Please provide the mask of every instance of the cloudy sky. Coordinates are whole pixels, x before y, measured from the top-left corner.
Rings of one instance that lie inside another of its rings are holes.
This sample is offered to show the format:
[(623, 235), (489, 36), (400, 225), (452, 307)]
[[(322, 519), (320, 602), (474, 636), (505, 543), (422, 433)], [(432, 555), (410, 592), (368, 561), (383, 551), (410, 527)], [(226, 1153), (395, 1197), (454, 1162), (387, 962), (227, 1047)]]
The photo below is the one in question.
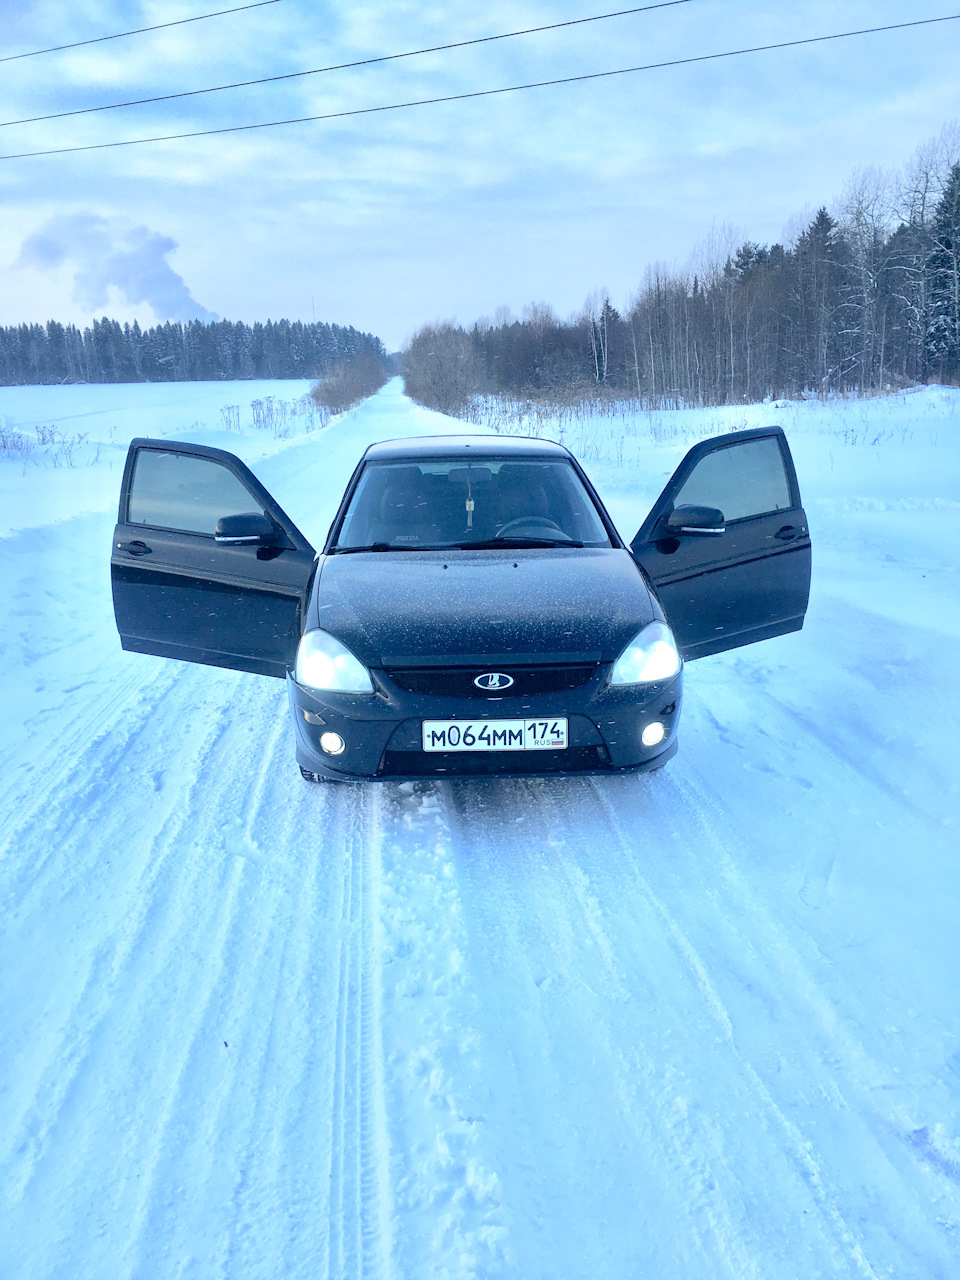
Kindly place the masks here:
[[(375, 331), (394, 349), (425, 320), (455, 317), (463, 322), (544, 300), (566, 316), (598, 288), (625, 304), (652, 261), (684, 262), (696, 245), (724, 226), (763, 243), (780, 239), (822, 203), (832, 204), (857, 166), (902, 166), (918, 145), (960, 114), (960, 22), (511, 94), (236, 134), (0, 161), (0, 324), (111, 315), (121, 320), (317, 318)], [(238, 0), (0, 0), (0, 120), (8, 121), (310, 69), (607, 12), (620, 5), (582, 0), (445, 0), (281, 0), (247, 11), (56, 53), (10, 60), (12, 55), (214, 11)], [(0, 128), (1, 156), (371, 107), (681, 58), (955, 12), (946, 0), (687, 0), (672, 7), (500, 42), (174, 101)]]

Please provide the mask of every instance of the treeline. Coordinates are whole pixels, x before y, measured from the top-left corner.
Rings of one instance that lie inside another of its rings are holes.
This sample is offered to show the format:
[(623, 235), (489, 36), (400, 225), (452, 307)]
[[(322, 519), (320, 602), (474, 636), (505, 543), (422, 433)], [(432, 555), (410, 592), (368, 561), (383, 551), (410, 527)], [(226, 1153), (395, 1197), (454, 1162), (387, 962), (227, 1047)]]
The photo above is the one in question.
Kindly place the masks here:
[(247, 325), (241, 322), (170, 322), (146, 329), (104, 318), (84, 329), (56, 323), (0, 327), (0, 384), (13, 385), (75, 382), (106, 383), (322, 378), (330, 369), (363, 353), (384, 361), (387, 352), (377, 336), (334, 324), (281, 321)]
[(426, 405), (463, 416), (479, 395), (560, 399), (623, 395), (649, 405), (726, 403), (853, 391), (864, 393), (922, 381), (960, 381), (960, 147), (941, 142), (921, 150), (910, 169), (895, 181), (867, 171), (853, 181), (836, 216), (822, 207), (791, 245), (744, 243), (694, 269), (653, 268), (622, 315), (604, 295), (565, 322), (544, 305), (527, 307), (521, 320), (481, 321), (468, 330), (449, 323), (429, 326), (414, 336), (403, 358), (408, 392)]

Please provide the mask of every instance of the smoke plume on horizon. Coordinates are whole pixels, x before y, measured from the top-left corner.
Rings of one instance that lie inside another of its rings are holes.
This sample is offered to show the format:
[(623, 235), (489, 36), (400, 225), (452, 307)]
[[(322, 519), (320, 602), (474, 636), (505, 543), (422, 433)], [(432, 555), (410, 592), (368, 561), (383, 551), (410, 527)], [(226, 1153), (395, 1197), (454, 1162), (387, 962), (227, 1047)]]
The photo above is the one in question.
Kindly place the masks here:
[(41, 269), (56, 269), (66, 264), (74, 269), (73, 301), (92, 313), (108, 305), (111, 286), (131, 305), (147, 303), (160, 321), (217, 320), (217, 315), (198, 304), (181, 276), (170, 265), (166, 257), (177, 248), (176, 240), (121, 217), (107, 217), (88, 212), (54, 217), (22, 243), (18, 264)]

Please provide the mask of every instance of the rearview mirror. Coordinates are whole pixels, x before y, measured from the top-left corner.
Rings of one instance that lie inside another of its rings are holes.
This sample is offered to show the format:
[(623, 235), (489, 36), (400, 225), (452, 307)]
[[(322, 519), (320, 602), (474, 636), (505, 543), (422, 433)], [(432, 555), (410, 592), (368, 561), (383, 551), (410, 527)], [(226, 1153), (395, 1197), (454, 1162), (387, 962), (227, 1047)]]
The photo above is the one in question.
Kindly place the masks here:
[(217, 543), (236, 545), (246, 544), (271, 545), (276, 541), (277, 531), (272, 521), (260, 512), (251, 512), (222, 517), (216, 523), (214, 536)]
[(666, 520), (666, 530), (671, 535), (719, 536), (725, 532), (725, 517), (719, 509), (696, 505), (681, 505), (673, 510)]

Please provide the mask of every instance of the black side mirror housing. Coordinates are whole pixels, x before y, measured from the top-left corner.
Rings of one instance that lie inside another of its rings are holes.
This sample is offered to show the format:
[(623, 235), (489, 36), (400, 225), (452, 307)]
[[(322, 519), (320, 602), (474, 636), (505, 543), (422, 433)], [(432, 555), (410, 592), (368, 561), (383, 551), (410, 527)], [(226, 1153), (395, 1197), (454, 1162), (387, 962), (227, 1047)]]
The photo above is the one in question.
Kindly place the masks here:
[(241, 545), (246, 544), (262, 546), (274, 545), (278, 537), (278, 531), (272, 521), (260, 512), (251, 512), (222, 517), (216, 523), (214, 536), (217, 543), (232, 545)]
[(681, 505), (671, 512), (666, 521), (666, 532), (672, 536), (719, 536), (725, 532), (725, 517), (719, 509), (696, 505)]

